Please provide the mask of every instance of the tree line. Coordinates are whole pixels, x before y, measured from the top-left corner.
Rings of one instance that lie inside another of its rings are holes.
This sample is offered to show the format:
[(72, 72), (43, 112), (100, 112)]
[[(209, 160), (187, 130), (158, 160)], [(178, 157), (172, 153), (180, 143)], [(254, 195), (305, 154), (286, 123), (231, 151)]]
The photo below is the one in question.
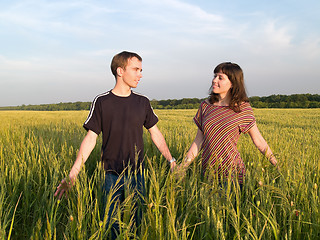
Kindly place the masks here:
[(250, 102), (253, 107), (258, 108), (320, 108), (320, 95), (318, 94), (294, 94), (290, 95), (273, 95), (265, 97), (250, 97)]
[[(249, 98), (252, 107), (257, 108), (320, 108), (320, 94), (294, 94), (292, 95), (272, 95), (264, 97), (253, 96)], [(68, 102), (66, 103), (49, 104), (33, 105), (25, 105), (10, 107), (0, 107), (0, 110), (22, 110), (45, 111), (50, 111), (73, 110), (89, 110), (92, 102)], [(197, 98), (185, 98), (181, 99), (155, 100), (150, 101), (153, 108), (156, 109), (197, 109), (199, 105), (205, 98), (201, 99)]]

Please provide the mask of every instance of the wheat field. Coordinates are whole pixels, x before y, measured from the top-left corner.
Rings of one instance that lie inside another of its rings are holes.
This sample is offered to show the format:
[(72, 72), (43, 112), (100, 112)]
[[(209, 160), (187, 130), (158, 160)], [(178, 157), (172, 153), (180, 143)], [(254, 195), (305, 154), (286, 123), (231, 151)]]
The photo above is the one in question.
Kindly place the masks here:
[[(145, 169), (146, 193), (144, 201), (142, 225), (138, 232), (133, 225), (132, 213), (134, 206), (130, 190), (115, 219), (121, 223), (119, 239), (320, 239), (320, 202), (319, 198), (320, 162), (320, 109), (254, 109), (259, 129), (278, 159), (280, 170), (274, 168), (262, 154), (256, 149), (248, 135), (241, 136), (238, 147), (247, 167), (246, 179), (242, 191), (229, 191), (219, 188), (215, 177), (202, 177), (201, 172), (200, 156), (193, 162), (184, 177), (177, 179), (170, 173), (168, 165), (153, 144), (146, 130), (145, 133)], [(84, 167), (68, 197), (59, 201), (53, 195), (58, 184), (68, 173), (73, 163), (81, 142), (86, 133), (82, 126), (87, 116), (88, 111), (35, 112), (29, 111), (0, 111), (0, 239), (106, 239), (110, 231), (103, 216), (101, 208), (101, 186), (104, 175), (99, 162), (101, 138)], [(180, 162), (184, 156), (195, 136), (197, 129), (192, 119), (197, 110), (156, 110), (159, 120), (158, 127), (164, 135), (172, 155)]]

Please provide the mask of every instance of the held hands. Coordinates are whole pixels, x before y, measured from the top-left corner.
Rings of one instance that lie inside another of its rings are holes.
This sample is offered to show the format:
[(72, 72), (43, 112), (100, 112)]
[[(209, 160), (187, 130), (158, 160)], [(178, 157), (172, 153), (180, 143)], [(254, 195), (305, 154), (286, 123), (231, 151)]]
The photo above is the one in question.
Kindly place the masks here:
[(170, 168), (171, 172), (174, 172), (174, 170), (176, 166), (176, 160), (173, 156), (171, 160), (169, 160)]
[(184, 176), (185, 170), (182, 166), (183, 165), (182, 162), (179, 166), (176, 162), (175, 158), (171, 158), (173, 159), (170, 162), (169, 160), (170, 165), (170, 169), (172, 174), (173, 174), (175, 178), (180, 178)]
[(74, 184), (74, 180), (70, 179), (69, 180), (68, 182), (66, 179), (63, 179), (59, 185), (58, 186), (56, 191), (54, 195), (56, 197), (58, 196), (59, 201), (63, 195), (64, 195), (65, 193), (67, 198), (67, 193), (71, 188)]
[(168, 162), (170, 163), (170, 167), (171, 173), (173, 173), (175, 177), (176, 177), (180, 178), (181, 176), (180, 175), (181, 165), (183, 164), (179, 165), (176, 163), (176, 159), (174, 158), (173, 158)]
[(172, 174), (175, 170), (177, 166), (177, 165), (175, 161), (170, 163), (170, 168)]
[(176, 165), (173, 172), (176, 178), (182, 178), (184, 177), (189, 165), (191, 164), (192, 160), (193, 159), (191, 159), (187, 157), (186, 157), (183, 162), (179, 165)]

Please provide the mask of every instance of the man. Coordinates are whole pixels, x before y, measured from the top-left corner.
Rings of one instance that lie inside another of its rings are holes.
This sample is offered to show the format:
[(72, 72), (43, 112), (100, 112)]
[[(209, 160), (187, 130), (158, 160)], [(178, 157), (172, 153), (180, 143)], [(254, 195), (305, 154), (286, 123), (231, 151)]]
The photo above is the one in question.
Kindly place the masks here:
[[(93, 102), (88, 117), (83, 126), (87, 130), (87, 134), (81, 144), (77, 157), (69, 174), (70, 183), (63, 179), (54, 194), (60, 199), (64, 193), (68, 191), (74, 183), (83, 163), (85, 163), (95, 146), (98, 135), (102, 132), (102, 162), (106, 175), (104, 189), (107, 195), (114, 188), (120, 174), (129, 167), (132, 171), (136, 171), (137, 176), (133, 177), (123, 177), (122, 181), (129, 179), (133, 181), (131, 185), (137, 188), (138, 194), (143, 194), (144, 190), (144, 180), (143, 171), (136, 170), (143, 168), (143, 126), (148, 130), (155, 145), (170, 164), (171, 170), (175, 167), (176, 163), (169, 150), (162, 134), (156, 125), (158, 119), (153, 110), (147, 97), (132, 92), (131, 88), (136, 88), (142, 76), (142, 59), (138, 54), (124, 51), (114, 56), (111, 65), (111, 70), (116, 80), (115, 87), (109, 91), (96, 97)], [(119, 188), (113, 196), (115, 202), (124, 201), (124, 187), (120, 185)], [(108, 212), (109, 219), (115, 206), (114, 203)], [(117, 229), (116, 224), (113, 228)]]

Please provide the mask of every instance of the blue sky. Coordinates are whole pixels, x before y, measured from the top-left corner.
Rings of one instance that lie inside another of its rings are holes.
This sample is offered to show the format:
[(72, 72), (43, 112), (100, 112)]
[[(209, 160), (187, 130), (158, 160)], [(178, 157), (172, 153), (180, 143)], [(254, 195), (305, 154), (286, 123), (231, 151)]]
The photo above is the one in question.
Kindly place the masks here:
[(303, 93), (320, 94), (320, 1), (316, 0), (279, 0), (261, 1), (245, 0), (241, 1), (189, 0), (110, 0), (106, 1), (100, 0), (63, 1), (27, 0), (19, 1), (0, 1), (0, 106), (6, 106), (83, 101), (92, 101), (95, 96), (113, 88), (115, 81), (109, 68), (112, 57), (117, 53), (124, 50), (136, 52), (143, 57), (143, 77), (135, 91), (145, 94), (151, 99), (178, 99), (190, 97), (203, 98), (207, 96), (211, 81), (213, 68), (221, 62), (229, 61), (238, 63), (244, 71), (246, 87), (249, 96), (267, 96), (273, 94), (290, 94)]

